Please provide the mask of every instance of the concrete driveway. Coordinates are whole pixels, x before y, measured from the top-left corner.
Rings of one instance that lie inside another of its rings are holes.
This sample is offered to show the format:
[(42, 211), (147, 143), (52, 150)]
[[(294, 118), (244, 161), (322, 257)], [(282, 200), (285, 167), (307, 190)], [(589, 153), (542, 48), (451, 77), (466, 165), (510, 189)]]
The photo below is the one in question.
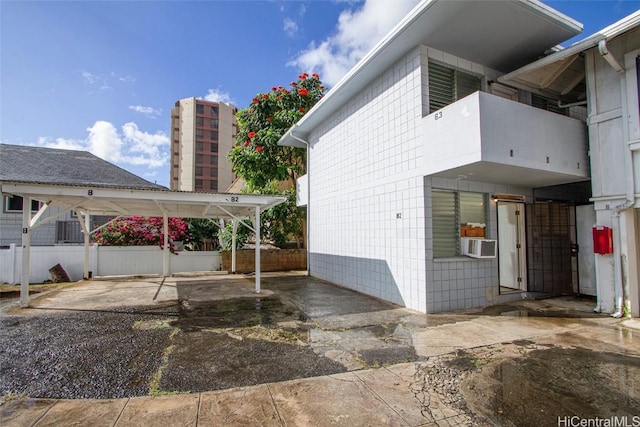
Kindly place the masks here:
[(150, 425), (161, 419), (171, 425), (251, 424), (284, 425), (478, 425), (557, 425), (557, 416), (628, 417), (640, 414), (640, 343), (634, 320), (627, 323), (591, 312), (592, 302), (567, 297), (536, 301), (526, 300), (480, 310), (424, 315), (299, 274), (265, 274), (262, 294), (255, 295), (251, 278), (223, 275), (163, 279), (115, 280), (82, 282), (34, 299), (31, 309), (5, 309), (0, 320), (0, 390), (5, 398), (0, 408), (1, 425), (53, 425), (77, 416), (87, 423), (100, 419), (106, 425)]

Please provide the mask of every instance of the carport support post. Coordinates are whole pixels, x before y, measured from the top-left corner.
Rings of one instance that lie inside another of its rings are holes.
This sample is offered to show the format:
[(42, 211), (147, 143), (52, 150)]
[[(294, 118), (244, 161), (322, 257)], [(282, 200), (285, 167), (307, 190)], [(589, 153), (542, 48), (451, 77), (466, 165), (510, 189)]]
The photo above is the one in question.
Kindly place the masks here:
[(164, 236), (163, 247), (164, 248), (163, 255), (163, 276), (165, 277), (169, 275), (169, 262), (170, 258), (169, 237), (168, 216), (167, 212), (163, 209), (163, 232)]
[(261, 281), (260, 270), (260, 207), (257, 206), (255, 216), (255, 226), (254, 224), (255, 232), (255, 292), (260, 294), (261, 290), (261, 286), (260, 279)]
[(89, 279), (89, 257), (90, 231), (90, 215), (83, 213), (78, 212), (77, 215), (78, 221), (80, 225), (83, 232), (84, 240), (84, 256), (83, 279)]
[(236, 274), (236, 238), (238, 222), (235, 218), (232, 221), (232, 255), (231, 266), (232, 274)]
[(29, 302), (30, 263), (31, 223), (31, 198), (27, 196), (23, 196), (22, 237), (22, 273), (20, 293), (20, 303), (21, 307), (29, 307)]

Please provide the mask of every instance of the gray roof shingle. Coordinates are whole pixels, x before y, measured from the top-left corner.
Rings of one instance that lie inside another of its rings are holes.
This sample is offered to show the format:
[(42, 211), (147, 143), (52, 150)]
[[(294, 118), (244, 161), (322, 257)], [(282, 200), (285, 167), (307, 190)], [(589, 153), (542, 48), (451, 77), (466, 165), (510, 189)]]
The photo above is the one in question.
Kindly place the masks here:
[(6, 144), (0, 144), (0, 182), (12, 182), (50, 184), (138, 189), (161, 190), (168, 190), (166, 188), (148, 181), (94, 155), (85, 151), (69, 150)]

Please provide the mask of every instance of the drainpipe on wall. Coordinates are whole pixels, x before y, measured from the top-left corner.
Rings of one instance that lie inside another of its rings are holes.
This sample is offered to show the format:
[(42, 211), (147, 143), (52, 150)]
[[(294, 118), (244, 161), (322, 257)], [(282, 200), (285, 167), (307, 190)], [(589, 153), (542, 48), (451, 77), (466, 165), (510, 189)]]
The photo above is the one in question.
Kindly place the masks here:
[[(293, 138), (304, 144), (307, 148), (306, 163), (307, 185), (307, 210), (306, 231), (306, 235), (307, 263), (307, 276), (310, 276), (310, 247), (309, 243), (310, 239), (310, 146), (308, 142), (294, 135), (292, 131), (294, 129), (290, 129), (288, 133)], [(295, 127), (299, 126), (296, 123), (294, 126)]]
[(633, 206), (635, 199), (635, 186), (633, 170), (633, 155), (628, 146), (629, 138), (629, 131), (627, 121), (625, 120), (628, 115), (628, 106), (625, 75), (625, 70), (608, 50), (607, 45), (607, 40), (603, 39), (598, 44), (598, 50), (603, 59), (620, 75), (621, 93), (621, 102), (623, 122), (623, 142), (627, 148), (625, 151), (625, 170), (630, 172), (626, 174), (626, 186), (627, 193), (625, 202), (615, 207), (612, 216), (613, 223), (615, 227), (616, 231), (614, 238), (614, 272), (615, 312), (610, 316), (619, 318), (624, 315), (628, 316), (630, 312), (630, 308), (628, 275), (622, 271), (627, 265), (623, 262), (621, 251), (622, 234), (620, 228), (620, 213)]

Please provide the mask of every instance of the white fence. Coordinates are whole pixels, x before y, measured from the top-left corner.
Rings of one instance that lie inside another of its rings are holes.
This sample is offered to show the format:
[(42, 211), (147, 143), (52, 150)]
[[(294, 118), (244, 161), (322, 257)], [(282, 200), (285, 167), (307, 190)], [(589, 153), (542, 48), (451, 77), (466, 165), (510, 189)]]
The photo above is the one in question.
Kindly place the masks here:
[[(90, 247), (89, 264), (89, 270), (93, 276), (105, 276), (151, 274), (162, 274), (163, 262), (163, 252), (158, 246), (123, 247), (101, 246), (94, 245)], [(58, 246), (31, 246), (31, 254), (30, 283), (41, 283), (51, 279), (49, 269), (59, 263), (65, 270), (73, 282), (82, 279), (84, 266), (84, 247), (79, 245), (62, 245)], [(217, 271), (221, 270), (221, 254), (216, 251), (180, 251), (177, 255), (171, 254), (169, 258), (169, 270), (170, 274), (188, 272)], [(22, 248), (12, 244), (9, 249), (0, 249), (0, 283), (20, 284), (22, 273)]]

